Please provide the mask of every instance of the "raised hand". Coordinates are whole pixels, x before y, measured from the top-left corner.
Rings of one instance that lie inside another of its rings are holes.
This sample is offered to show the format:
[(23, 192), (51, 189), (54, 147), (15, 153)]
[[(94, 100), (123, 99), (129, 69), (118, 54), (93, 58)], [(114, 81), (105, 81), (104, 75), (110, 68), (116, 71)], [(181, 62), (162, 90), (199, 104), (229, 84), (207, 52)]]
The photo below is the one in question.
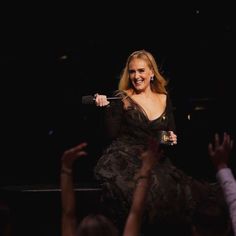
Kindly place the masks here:
[(233, 141), (230, 137), (230, 135), (225, 132), (223, 135), (223, 140), (224, 141), (220, 142), (219, 134), (216, 133), (214, 139), (214, 143), (209, 143), (208, 148), (208, 152), (211, 160), (213, 164), (217, 170), (227, 167), (230, 154), (233, 147)]
[(62, 167), (69, 170), (72, 168), (74, 161), (80, 157), (87, 155), (87, 152), (83, 149), (88, 145), (86, 144), (88, 143), (84, 142), (70, 149), (65, 151), (62, 156), (61, 160), (62, 164)]

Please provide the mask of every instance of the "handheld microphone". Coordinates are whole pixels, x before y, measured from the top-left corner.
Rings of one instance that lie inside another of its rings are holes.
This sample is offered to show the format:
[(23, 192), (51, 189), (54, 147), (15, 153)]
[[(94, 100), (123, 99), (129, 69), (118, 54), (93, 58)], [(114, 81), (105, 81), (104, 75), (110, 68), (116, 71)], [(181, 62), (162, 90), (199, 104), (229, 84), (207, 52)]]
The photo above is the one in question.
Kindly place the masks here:
[[(82, 96), (82, 104), (88, 105), (93, 104), (94, 104), (95, 99), (96, 100), (94, 96), (90, 95), (85, 95), (87, 96)], [(123, 98), (120, 97), (107, 97), (108, 102), (110, 100), (119, 100)]]

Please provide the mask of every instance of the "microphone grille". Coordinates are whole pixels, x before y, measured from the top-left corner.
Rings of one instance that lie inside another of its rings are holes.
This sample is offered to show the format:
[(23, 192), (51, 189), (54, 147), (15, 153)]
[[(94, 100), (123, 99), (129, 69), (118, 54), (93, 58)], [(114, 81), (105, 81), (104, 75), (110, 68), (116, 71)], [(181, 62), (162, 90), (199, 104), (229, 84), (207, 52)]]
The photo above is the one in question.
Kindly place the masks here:
[(85, 105), (94, 104), (94, 97), (91, 95), (85, 95), (87, 96), (82, 96), (82, 104), (87, 104)]

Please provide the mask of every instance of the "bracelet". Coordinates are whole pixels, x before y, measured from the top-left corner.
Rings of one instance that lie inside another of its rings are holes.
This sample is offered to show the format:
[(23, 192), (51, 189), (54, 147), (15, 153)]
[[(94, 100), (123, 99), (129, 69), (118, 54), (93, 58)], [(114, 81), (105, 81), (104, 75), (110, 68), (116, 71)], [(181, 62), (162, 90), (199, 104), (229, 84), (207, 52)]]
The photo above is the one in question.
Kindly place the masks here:
[(70, 175), (72, 174), (72, 170), (64, 167), (62, 167), (61, 170), (61, 174), (65, 174)]

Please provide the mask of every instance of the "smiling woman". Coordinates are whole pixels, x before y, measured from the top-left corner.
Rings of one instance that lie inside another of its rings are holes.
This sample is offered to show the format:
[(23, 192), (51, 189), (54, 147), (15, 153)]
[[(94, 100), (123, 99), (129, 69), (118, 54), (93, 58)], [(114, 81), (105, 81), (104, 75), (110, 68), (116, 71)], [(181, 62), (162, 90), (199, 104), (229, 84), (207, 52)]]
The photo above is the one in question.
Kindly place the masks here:
[[(124, 69), (120, 79), (119, 87), (115, 94), (119, 99), (110, 101), (105, 95), (96, 94), (95, 102), (98, 107), (103, 107), (105, 114), (104, 119), (107, 126), (107, 131), (111, 138), (111, 142), (98, 161), (94, 170), (96, 179), (99, 181), (103, 190), (102, 199), (107, 213), (116, 223), (118, 227), (123, 228), (130, 206), (135, 185), (135, 180), (141, 164), (140, 151), (147, 148), (148, 140), (152, 137), (160, 138), (160, 131), (168, 131), (168, 145), (162, 144), (163, 156), (159, 163), (155, 166), (152, 172), (151, 181), (152, 181), (143, 220), (143, 229), (144, 231), (154, 227), (159, 230), (165, 228), (165, 233), (167, 229), (172, 230), (172, 235), (177, 230), (175, 226), (186, 225), (191, 221), (191, 217), (194, 207), (199, 200), (202, 193), (207, 193), (212, 191), (212, 186), (199, 183), (175, 167), (171, 162), (169, 156), (174, 150), (177, 140), (175, 122), (171, 100), (166, 88), (168, 83), (160, 73), (156, 62), (152, 54), (144, 50), (140, 50), (132, 53), (128, 58)], [(198, 194), (196, 198), (195, 193)]]

